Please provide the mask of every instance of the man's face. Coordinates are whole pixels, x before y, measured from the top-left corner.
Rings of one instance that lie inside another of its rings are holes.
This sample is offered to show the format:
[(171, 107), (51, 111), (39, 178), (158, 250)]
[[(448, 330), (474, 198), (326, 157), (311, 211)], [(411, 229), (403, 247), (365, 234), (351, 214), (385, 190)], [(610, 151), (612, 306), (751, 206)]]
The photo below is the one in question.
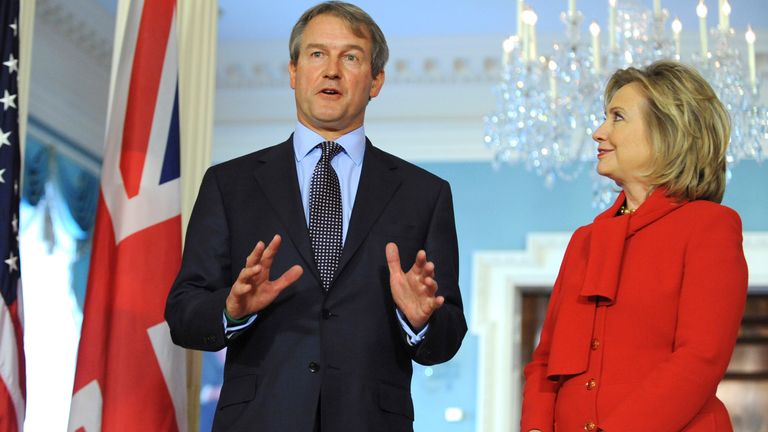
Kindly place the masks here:
[(327, 139), (332, 140), (363, 125), (365, 109), (370, 98), (377, 96), (384, 81), (383, 70), (374, 78), (371, 73), (371, 61), (372, 49), (370, 40), (355, 35), (344, 20), (325, 13), (314, 18), (307, 24), (302, 36), (297, 62), (289, 64), (290, 83), (295, 92), (298, 119), (303, 124)]

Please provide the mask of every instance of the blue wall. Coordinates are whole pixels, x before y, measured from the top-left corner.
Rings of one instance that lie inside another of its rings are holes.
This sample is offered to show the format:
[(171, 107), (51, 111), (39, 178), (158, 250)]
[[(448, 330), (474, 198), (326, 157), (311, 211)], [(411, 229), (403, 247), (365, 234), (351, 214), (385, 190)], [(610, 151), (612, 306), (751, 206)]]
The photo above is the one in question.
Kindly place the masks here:
[[(526, 233), (533, 231), (572, 231), (579, 226), (589, 223), (598, 212), (591, 204), (591, 180), (588, 174), (571, 183), (558, 183), (551, 190), (545, 187), (541, 178), (517, 166), (503, 166), (498, 170), (491, 167), (490, 163), (422, 163), (422, 167), (449, 181), (452, 186), (460, 250), (460, 281), (467, 315), (471, 311), (472, 287), (472, 255), (475, 251), (493, 249), (524, 249)], [(460, 351), (454, 359), (446, 364), (428, 368), (416, 366), (412, 388), (416, 412), (415, 431), (420, 432), (469, 432), (475, 430), (477, 346), (476, 338), (469, 333)], [(741, 214), (745, 231), (768, 231), (768, 167), (747, 161), (734, 168), (733, 177), (727, 188), (724, 204), (735, 209)], [(444, 410), (449, 407), (458, 407), (464, 410), (466, 416), (464, 422), (446, 423), (443, 418)]]

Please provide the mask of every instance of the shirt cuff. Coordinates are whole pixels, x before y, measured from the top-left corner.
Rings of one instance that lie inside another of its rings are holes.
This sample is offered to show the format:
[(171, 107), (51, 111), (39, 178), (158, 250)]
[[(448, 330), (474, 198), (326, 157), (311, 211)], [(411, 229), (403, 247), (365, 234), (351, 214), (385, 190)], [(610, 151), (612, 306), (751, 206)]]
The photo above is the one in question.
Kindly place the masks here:
[(257, 313), (252, 315), (242, 323), (233, 323), (228, 320), (226, 315), (223, 311), (222, 315), (225, 337), (229, 338), (236, 333), (247, 328), (254, 322), (257, 317)]
[(396, 308), (396, 314), (401, 325), (407, 336), (406, 340), (410, 346), (415, 346), (419, 344), (423, 339), (429, 327), (428, 323), (423, 329), (416, 334), (408, 323), (400, 310)]

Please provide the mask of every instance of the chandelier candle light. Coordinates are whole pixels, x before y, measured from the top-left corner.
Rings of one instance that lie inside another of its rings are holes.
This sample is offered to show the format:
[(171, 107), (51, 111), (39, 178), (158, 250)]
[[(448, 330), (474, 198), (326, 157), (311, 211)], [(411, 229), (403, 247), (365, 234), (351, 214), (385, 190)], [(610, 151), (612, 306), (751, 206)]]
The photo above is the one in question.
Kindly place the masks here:
[(600, 28), (597, 22), (593, 21), (589, 26), (589, 30), (592, 36), (592, 44), (593, 66), (595, 72), (599, 74), (601, 70), (600, 53), (600, 41), (599, 37), (600, 33)]
[(696, 12), (699, 18), (700, 43), (701, 47), (701, 54), (702, 58), (706, 58), (708, 51), (708, 44), (707, 27), (706, 18), (708, 11), (706, 5), (704, 4), (704, 0), (699, 0), (696, 10)]
[(680, 34), (682, 30), (682, 25), (681, 21), (677, 18), (675, 18), (672, 23), (671, 27), (673, 32), (673, 37), (675, 45), (675, 59), (679, 61), (681, 57), (680, 58), (681, 51), (680, 46), (681, 42), (681, 38)]
[(741, 44), (730, 24), (731, 5), (727, 0), (718, 0), (718, 26), (708, 31), (706, 20), (708, 11), (704, 0), (700, 0), (694, 11), (699, 18), (700, 51), (683, 58), (681, 44), (682, 22), (676, 17), (671, 24), (671, 38), (665, 26), (669, 11), (663, 8), (660, 0), (652, 0), (652, 10), (642, 6), (639, 0), (608, 0), (607, 50), (601, 50), (601, 28), (595, 20), (587, 27), (592, 38), (582, 39), (581, 26), (584, 16), (577, 8), (576, 0), (568, 0), (566, 10), (559, 15), (565, 26), (564, 38), (553, 45), (551, 53), (538, 55), (535, 26), (538, 18), (531, 4), (517, 0), (517, 34), (503, 41), (502, 79), (495, 88), (497, 103), (495, 110), (485, 117), (484, 143), (493, 150), (495, 166), (504, 163), (519, 164), (541, 176), (547, 186), (553, 186), (557, 180), (573, 180), (586, 170), (593, 173), (593, 203), (598, 207), (604, 207), (613, 200), (616, 190), (612, 182), (594, 174), (595, 146), (590, 136), (602, 121), (603, 105), (602, 90), (609, 77), (615, 70), (632, 66), (641, 67), (661, 59), (675, 59), (692, 65), (707, 78), (732, 117), (732, 135), (727, 157), (729, 179), (733, 165), (743, 159), (762, 161), (764, 148), (768, 142), (768, 108), (759, 104), (759, 90), (755, 62), (755, 34), (750, 26), (745, 33), (748, 73), (744, 73)]
[(750, 25), (745, 35), (745, 39), (747, 43), (748, 51), (748, 57), (749, 79), (750, 85), (752, 89), (753, 93), (757, 91), (756, 86), (756, 70), (755, 49), (754, 45), (756, 37)]

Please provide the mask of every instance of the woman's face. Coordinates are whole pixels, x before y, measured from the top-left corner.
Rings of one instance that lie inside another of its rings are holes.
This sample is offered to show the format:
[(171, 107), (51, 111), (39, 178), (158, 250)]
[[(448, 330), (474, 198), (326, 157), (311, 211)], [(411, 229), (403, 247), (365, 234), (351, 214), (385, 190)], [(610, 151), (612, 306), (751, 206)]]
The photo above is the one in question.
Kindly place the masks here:
[(598, 159), (597, 170), (599, 174), (610, 178), (624, 189), (640, 187), (649, 188), (649, 180), (642, 174), (647, 174), (651, 169), (653, 150), (649, 139), (648, 124), (646, 119), (647, 101), (642, 92), (642, 87), (637, 83), (630, 83), (620, 88), (613, 96), (606, 108), (606, 118), (602, 125), (593, 133), (592, 137), (598, 144)]

